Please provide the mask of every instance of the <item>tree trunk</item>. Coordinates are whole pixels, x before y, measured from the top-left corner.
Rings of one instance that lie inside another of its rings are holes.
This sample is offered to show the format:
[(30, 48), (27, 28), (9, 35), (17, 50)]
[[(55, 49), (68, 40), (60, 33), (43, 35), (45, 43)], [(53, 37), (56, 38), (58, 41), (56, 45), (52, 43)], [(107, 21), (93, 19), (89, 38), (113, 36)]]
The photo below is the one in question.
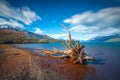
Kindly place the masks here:
[(62, 24), (61, 23), (62, 28), (63, 26), (65, 30), (66, 29), (68, 33), (68, 36), (69, 40), (67, 40), (64, 42), (62, 42), (64, 49), (65, 50), (59, 50), (56, 48), (54, 48), (54, 51), (44, 50), (43, 51), (44, 53), (49, 54), (64, 54), (61, 56), (52, 56), (55, 57), (60, 58), (64, 58), (68, 57), (72, 59), (71, 60), (75, 63), (85, 64), (83, 63), (86, 61), (93, 60), (96, 58), (88, 56), (84, 51), (85, 46), (83, 46), (85, 45), (81, 46), (79, 41), (76, 41), (72, 40), (71, 35), (71, 34), (68, 28)]

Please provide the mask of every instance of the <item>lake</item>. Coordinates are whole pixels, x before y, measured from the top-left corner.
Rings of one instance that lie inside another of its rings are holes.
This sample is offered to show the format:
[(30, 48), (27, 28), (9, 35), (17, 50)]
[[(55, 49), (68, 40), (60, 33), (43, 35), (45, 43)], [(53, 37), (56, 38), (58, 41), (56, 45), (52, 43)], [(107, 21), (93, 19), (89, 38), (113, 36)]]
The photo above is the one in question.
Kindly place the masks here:
[[(95, 72), (94, 70), (94, 74), (90, 75), (91, 76), (87, 75), (86, 76), (85, 80), (120, 80), (120, 61), (119, 63), (120, 59), (120, 43), (114, 42), (116, 43), (110, 43), (106, 42), (100, 43), (95, 43), (85, 42), (80, 44), (85, 45), (85, 51), (88, 55), (95, 56), (96, 60), (93, 62), (89, 62), (85, 65), (91, 66), (90, 67), (94, 68)], [(55, 48), (62, 50), (63, 48), (61, 43), (43, 43), (39, 44), (15, 44), (15, 46), (17, 46), (21, 48), (36, 49), (44, 49), (53, 50), (53, 47), (57, 47)]]

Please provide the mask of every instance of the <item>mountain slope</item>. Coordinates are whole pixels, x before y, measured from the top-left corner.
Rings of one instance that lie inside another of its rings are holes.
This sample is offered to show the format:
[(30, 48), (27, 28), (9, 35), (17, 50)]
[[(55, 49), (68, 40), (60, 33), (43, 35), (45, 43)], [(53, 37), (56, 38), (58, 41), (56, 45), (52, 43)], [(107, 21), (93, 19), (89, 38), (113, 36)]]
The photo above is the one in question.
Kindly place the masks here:
[(30, 32), (22, 28), (9, 26), (7, 25), (0, 25), (0, 30), (10, 30), (11, 32), (11, 30), (19, 32), (25, 32), (28, 39), (32, 38), (41, 39), (54, 39), (50, 37), (49, 36), (40, 34), (36, 34), (32, 32)]
[(111, 34), (113, 35), (105, 36), (99, 36), (91, 39), (87, 41), (92, 42), (109, 42), (110, 39), (110, 42), (116, 42), (116, 40), (114, 39), (120, 38), (120, 34)]
[(112, 38), (114, 39), (110, 39), (105, 42), (120, 42), (120, 38)]

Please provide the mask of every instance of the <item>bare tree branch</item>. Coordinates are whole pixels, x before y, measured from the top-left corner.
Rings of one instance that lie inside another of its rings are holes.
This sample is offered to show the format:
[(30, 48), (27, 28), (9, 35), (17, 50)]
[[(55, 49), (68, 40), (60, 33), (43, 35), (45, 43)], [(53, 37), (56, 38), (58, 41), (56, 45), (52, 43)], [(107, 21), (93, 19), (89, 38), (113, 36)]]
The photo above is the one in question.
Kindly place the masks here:
[[(68, 34), (68, 36), (69, 40), (67, 40), (64, 42), (62, 42), (62, 44), (64, 48), (64, 50), (58, 50), (58, 49), (54, 47), (54, 51), (44, 50), (43, 51), (44, 53), (49, 54), (63, 54), (60, 56), (55, 56), (51, 55), (51, 56), (59, 58), (64, 58), (68, 57), (72, 59), (71, 60), (75, 63), (79, 63), (84, 64), (84, 62), (89, 60), (93, 60), (96, 58), (88, 56), (84, 51), (85, 46), (81, 46), (79, 41), (75, 41), (71, 39), (71, 34), (69, 30), (65, 25), (61, 24), (60, 24), (63, 28), (67, 30)], [(65, 44), (66, 41), (66, 46)]]

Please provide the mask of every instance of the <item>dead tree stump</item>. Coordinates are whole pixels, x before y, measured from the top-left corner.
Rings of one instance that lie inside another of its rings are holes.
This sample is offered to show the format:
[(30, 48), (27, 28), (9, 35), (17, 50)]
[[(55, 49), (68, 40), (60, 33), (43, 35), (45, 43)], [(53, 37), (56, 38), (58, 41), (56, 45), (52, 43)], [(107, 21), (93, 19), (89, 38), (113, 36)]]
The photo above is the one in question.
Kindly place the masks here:
[[(48, 54), (52, 54), (52, 53), (53, 52), (53, 54), (63, 54), (62, 56), (57, 56), (58, 58), (62, 58), (60, 57), (64, 58), (69, 57), (74, 63), (78, 63), (83, 64), (87, 61), (92, 60), (92, 61), (96, 59), (93, 57), (88, 56), (84, 51), (85, 46), (84, 45), (80, 45), (80, 42), (79, 41), (75, 41), (71, 38), (71, 34), (68, 28), (62, 24), (61, 23), (62, 28), (63, 26), (65, 30), (66, 29), (68, 33), (68, 38), (70, 39), (63, 42), (62, 43), (62, 44), (64, 48), (64, 50), (59, 50), (55, 48), (54, 47), (54, 51), (49, 51), (47, 50), (46, 52), (44, 49), (44, 53)], [(52, 56), (54, 57), (56, 56)]]

